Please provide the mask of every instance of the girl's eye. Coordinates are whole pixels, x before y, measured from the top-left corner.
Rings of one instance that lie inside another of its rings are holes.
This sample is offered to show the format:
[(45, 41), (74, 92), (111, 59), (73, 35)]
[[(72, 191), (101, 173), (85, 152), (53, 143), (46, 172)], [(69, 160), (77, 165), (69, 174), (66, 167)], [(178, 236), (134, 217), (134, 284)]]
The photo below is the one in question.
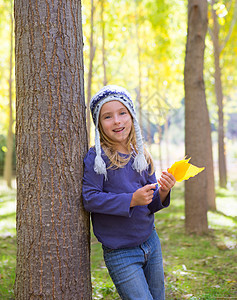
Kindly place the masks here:
[(108, 116), (105, 116), (104, 119), (109, 119), (110, 118), (109, 114)]
[(126, 114), (126, 112), (122, 112), (119, 114), (124, 115)]

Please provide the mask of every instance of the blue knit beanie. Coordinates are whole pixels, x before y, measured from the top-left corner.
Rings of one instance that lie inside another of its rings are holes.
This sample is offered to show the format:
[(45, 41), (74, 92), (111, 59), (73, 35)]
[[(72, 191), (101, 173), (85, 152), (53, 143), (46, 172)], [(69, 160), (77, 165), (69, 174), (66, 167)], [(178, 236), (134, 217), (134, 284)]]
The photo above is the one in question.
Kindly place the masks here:
[(93, 96), (90, 102), (90, 108), (94, 124), (95, 124), (95, 146), (96, 154), (94, 166), (94, 169), (97, 174), (103, 174), (107, 180), (107, 176), (106, 165), (101, 156), (100, 134), (98, 127), (100, 111), (102, 106), (106, 103), (112, 101), (118, 101), (122, 103), (129, 111), (132, 116), (136, 137), (137, 148), (138, 152), (134, 160), (133, 167), (136, 171), (140, 173), (148, 168), (148, 164), (145, 158), (144, 153), (142, 137), (140, 127), (136, 118), (136, 114), (132, 100), (130, 95), (127, 90), (121, 87), (114, 85), (109, 85), (103, 87), (98, 93)]

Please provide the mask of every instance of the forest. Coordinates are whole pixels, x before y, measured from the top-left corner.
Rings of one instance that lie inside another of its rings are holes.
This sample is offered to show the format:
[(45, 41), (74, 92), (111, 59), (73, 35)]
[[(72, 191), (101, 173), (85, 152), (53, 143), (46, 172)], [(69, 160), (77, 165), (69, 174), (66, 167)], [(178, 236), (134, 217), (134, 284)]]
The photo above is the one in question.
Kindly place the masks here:
[(131, 94), (145, 145), (154, 159), (157, 178), (175, 162), (187, 157), (194, 164), (206, 170), (190, 180), (178, 182), (172, 191), (172, 204), (166, 211), (156, 214), (155, 222), (162, 246), (165, 276), (166, 299), (236, 299), (237, 289), (237, 271), (233, 262), (237, 259), (237, 101), (237, 0), (131, 0), (113, 1), (109, 0), (73, 1), (42, 1), (0, 0), (0, 245), (0, 299), (120, 299), (104, 265), (101, 247), (90, 228), (90, 216), (84, 211), (81, 199), (81, 186), (83, 167), (83, 159), (89, 147), (94, 145), (95, 133), (89, 107), (90, 99), (103, 86), (113, 84), (125, 87)]

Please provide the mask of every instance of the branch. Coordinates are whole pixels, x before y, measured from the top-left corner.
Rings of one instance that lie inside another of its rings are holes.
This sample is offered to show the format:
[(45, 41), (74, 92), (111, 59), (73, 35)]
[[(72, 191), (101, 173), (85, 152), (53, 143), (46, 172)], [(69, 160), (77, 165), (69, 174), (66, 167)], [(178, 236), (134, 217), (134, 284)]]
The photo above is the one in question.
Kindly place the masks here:
[(214, 37), (213, 35), (213, 31), (210, 27), (209, 25), (208, 27), (208, 32), (210, 35), (212, 41)]
[(227, 35), (223, 43), (220, 47), (220, 54), (224, 48), (229, 40), (233, 31), (237, 18), (237, 0), (235, 0), (234, 7), (234, 13), (233, 15), (231, 24)]

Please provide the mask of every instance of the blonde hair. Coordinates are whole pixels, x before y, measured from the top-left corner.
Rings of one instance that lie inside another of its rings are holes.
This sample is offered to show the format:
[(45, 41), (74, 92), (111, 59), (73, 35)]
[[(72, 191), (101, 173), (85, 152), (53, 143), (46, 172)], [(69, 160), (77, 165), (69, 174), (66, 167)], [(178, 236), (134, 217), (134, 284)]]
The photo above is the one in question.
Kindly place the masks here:
[[(137, 150), (136, 141), (136, 136), (134, 126), (132, 122), (131, 130), (128, 136), (127, 143), (126, 145), (128, 150), (129, 154), (128, 156), (121, 156), (117, 150), (115, 149), (115, 145), (114, 141), (109, 138), (104, 132), (101, 124), (99, 120), (98, 129), (99, 127), (101, 145), (105, 153), (109, 159), (110, 160), (110, 164), (109, 169), (114, 169), (123, 168), (129, 161), (132, 156), (135, 157), (138, 152)], [(154, 164), (151, 156), (144, 146), (143, 147), (145, 158), (147, 162), (150, 167), (150, 171), (149, 175), (152, 175), (154, 172)]]

